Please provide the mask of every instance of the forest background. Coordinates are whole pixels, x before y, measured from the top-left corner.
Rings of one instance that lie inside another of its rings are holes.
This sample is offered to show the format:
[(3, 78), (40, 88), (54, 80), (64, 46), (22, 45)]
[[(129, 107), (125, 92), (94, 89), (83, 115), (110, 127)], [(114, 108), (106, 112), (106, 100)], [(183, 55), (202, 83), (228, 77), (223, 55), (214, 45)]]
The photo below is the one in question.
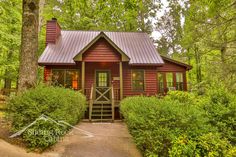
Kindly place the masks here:
[[(68, 30), (95, 30), (118, 31), (140, 31), (148, 33), (155, 43), (158, 52), (163, 55), (173, 58), (186, 63), (192, 65), (193, 69), (188, 73), (189, 90), (197, 90), (200, 94), (206, 88), (215, 84), (221, 84), (232, 92), (236, 92), (236, 0), (137, 0), (40, 0), (39, 7), (39, 47), (37, 57), (42, 53), (45, 47), (45, 33), (46, 21), (54, 17), (57, 18), (62, 28)], [(15, 88), (19, 75), (19, 62), (21, 46), (22, 10), (22, 0), (0, 0), (0, 88)], [(37, 81), (42, 81), (42, 69), (38, 71)]]

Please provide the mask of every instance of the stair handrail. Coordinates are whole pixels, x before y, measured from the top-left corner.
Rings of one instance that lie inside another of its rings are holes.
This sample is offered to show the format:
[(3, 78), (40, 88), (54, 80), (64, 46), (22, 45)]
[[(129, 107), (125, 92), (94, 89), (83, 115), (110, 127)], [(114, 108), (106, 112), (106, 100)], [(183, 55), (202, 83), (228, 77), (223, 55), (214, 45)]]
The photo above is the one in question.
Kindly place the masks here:
[(94, 87), (92, 83), (90, 94), (89, 101), (89, 118), (90, 122), (92, 119), (92, 115), (93, 101), (93, 93)]
[(112, 107), (112, 121), (114, 121), (114, 117), (115, 113), (114, 114), (115, 110), (115, 102), (114, 89), (113, 85), (112, 83), (111, 91), (112, 101), (111, 99)]

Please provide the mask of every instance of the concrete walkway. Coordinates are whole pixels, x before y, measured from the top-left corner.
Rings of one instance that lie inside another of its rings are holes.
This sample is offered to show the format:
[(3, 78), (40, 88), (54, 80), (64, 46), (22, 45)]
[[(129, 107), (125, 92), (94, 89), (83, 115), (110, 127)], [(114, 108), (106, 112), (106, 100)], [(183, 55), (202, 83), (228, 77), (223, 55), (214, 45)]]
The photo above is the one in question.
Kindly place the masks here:
[[(141, 157), (141, 155), (134, 144), (125, 124), (121, 122), (113, 123), (88, 123), (82, 122), (68, 134), (58, 143), (49, 150), (40, 155), (42, 157)], [(2, 153), (3, 148), (0, 140), (0, 156), (5, 157)], [(34, 157), (38, 157), (38, 154), (26, 154), (29, 156)], [(13, 154), (8, 157), (22, 157), (19, 155), (15, 155)], [(7, 150), (8, 154), (15, 150)], [(19, 153), (24, 156), (22, 150), (17, 153)], [(6, 151), (5, 154), (6, 156)]]
[(22, 148), (12, 145), (8, 143), (3, 140), (0, 139), (0, 157), (41, 157), (41, 155), (34, 153), (27, 153), (26, 150), (25, 150)]

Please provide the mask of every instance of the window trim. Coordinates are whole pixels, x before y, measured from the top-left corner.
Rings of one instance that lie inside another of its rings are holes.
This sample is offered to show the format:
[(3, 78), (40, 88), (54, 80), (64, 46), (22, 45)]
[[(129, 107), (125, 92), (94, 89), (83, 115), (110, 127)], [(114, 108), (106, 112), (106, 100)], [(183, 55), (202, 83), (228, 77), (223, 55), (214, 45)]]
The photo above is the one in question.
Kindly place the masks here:
[[(165, 93), (165, 86), (166, 80), (165, 81), (166, 77), (166, 76), (165, 72), (161, 71), (157, 71), (157, 78), (156, 76), (157, 80), (156, 83), (157, 81), (157, 88), (158, 92), (156, 92), (162, 94)], [(163, 92), (160, 92), (159, 79), (159, 75), (162, 74), (163, 76)]]
[[(176, 79), (175, 82), (175, 86), (176, 90), (180, 91), (184, 91), (184, 72), (180, 72), (179, 71), (175, 72)], [(177, 82), (177, 73), (181, 74), (182, 76), (182, 82)], [(177, 83), (182, 83), (182, 90), (177, 89)]]
[[(131, 69), (131, 87), (132, 91), (137, 92), (145, 92), (146, 90), (146, 84), (145, 71), (144, 69)], [(134, 71), (142, 71), (143, 73), (143, 90), (134, 89), (133, 86), (133, 80), (132, 75)]]
[[(176, 83), (174, 82), (176, 82), (175, 78), (176, 80), (175, 76), (175, 72), (171, 71), (167, 71), (165, 72), (166, 84), (166, 92), (170, 91), (169, 90), (169, 88), (174, 88), (175, 91), (176, 88)], [(168, 82), (169, 84), (167, 77), (168, 79), (167, 75), (168, 73), (172, 75), (172, 86), (168, 87)]]
[(110, 69), (95, 69), (94, 76), (94, 84), (96, 88), (97, 86), (97, 77), (96, 79), (97, 75), (96, 77), (97, 72), (108, 72), (108, 87), (111, 87), (112, 82), (111, 78), (112, 78), (111, 74), (112, 76), (111, 71)]
[[(186, 72), (184, 71), (160, 71), (158, 70), (156, 71), (157, 75), (160, 73), (163, 73), (164, 75), (164, 93), (167, 93), (168, 92), (167, 81), (167, 75), (165, 74), (170, 73), (174, 74), (173, 75), (173, 88), (174, 86), (176, 91), (177, 89), (177, 79), (176, 75), (177, 73), (181, 73), (182, 75), (183, 80), (182, 85), (183, 83), (182, 87), (183, 85), (183, 90), (181, 91), (185, 91), (186, 87)], [(160, 93), (159, 90), (158, 80), (158, 76), (156, 78), (157, 85), (157, 89), (158, 93)]]
[(71, 88), (74, 90), (80, 90), (81, 89), (80, 85), (81, 87), (81, 78), (80, 80), (81, 74), (80, 69), (76, 68), (78, 69), (74, 68), (69, 69), (65, 68), (67, 69), (59, 68), (51, 68), (51, 82), (53, 82), (53, 77), (52, 79), (53, 75), (53, 71), (56, 70), (61, 70), (65, 73), (64, 74), (63, 78), (64, 76), (63, 87), (66, 88), (65, 86), (66, 78), (66, 71), (77, 71), (79, 76), (78, 77), (78, 82), (77, 80), (78, 84), (78, 85), (77, 89)]

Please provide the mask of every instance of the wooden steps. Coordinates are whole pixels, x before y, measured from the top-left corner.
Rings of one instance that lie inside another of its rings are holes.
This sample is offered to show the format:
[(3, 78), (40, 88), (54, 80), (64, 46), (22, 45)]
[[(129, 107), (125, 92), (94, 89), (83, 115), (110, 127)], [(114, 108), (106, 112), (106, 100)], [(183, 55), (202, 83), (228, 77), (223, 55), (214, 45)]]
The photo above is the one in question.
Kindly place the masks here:
[(106, 104), (100, 103), (98, 104), (93, 104), (92, 113), (92, 121), (95, 122), (97, 121), (98, 122), (112, 121), (112, 105), (110, 104)]

